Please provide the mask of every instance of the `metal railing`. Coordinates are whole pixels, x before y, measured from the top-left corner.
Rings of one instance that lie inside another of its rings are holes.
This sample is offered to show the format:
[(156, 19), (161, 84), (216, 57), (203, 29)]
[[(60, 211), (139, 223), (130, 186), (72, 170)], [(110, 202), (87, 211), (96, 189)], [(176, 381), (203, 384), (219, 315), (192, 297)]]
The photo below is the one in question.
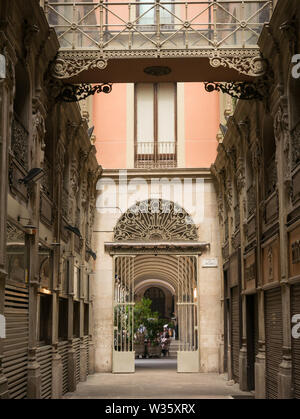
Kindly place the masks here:
[(176, 142), (137, 142), (135, 146), (135, 167), (140, 168), (171, 168), (177, 166), (177, 155), (176, 150), (177, 146)]
[(270, 20), (273, 7), (273, 1), (242, 0), (188, 1), (105, 1), (41, 0), (49, 23), (56, 31), (60, 42), (61, 50), (97, 50), (103, 52), (122, 50), (162, 50), (228, 48), (251, 48), (256, 47), (258, 38), (264, 24)]

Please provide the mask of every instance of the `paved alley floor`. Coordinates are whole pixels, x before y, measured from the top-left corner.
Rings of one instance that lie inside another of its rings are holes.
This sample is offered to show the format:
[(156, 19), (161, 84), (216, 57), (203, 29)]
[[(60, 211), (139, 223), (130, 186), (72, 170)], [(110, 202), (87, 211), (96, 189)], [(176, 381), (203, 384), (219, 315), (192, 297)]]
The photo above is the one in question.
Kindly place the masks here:
[(136, 370), (135, 374), (122, 374), (98, 373), (89, 376), (86, 382), (79, 383), (77, 387), (77, 391), (73, 393), (68, 393), (63, 397), (66, 399), (209, 399), (252, 398), (250, 393), (242, 392), (239, 389), (238, 384), (228, 385), (225, 376), (213, 373), (176, 373), (176, 360), (172, 359), (147, 359), (145, 360), (136, 360)]

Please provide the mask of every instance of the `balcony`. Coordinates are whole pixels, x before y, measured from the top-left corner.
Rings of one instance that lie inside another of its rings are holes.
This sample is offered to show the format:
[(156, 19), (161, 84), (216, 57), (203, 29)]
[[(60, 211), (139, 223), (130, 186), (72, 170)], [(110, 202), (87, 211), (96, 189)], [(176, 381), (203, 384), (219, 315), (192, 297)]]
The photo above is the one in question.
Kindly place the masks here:
[(148, 169), (149, 168), (173, 168), (177, 166), (176, 142), (138, 142), (135, 146), (135, 167), (138, 168)]
[[(89, 82), (107, 81), (118, 82), (142, 81), (146, 79), (144, 68), (158, 65), (170, 68), (172, 76), (164, 75), (177, 81), (232, 80), (233, 74), (238, 79), (247, 79), (247, 76), (258, 76), (265, 70), (260, 57), (257, 42), (264, 23), (269, 22), (273, 8), (273, 1), (242, 0), (164, 1), (109, 1), (41, 0), (46, 16), (51, 27), (55, 28), (60, 44), (60, 51), (52, 72), (57, 78)], [(173, 67), (174, 59), (179, 66)], [(185, 65), (186, 60), (190, 60), (188, 66)]]

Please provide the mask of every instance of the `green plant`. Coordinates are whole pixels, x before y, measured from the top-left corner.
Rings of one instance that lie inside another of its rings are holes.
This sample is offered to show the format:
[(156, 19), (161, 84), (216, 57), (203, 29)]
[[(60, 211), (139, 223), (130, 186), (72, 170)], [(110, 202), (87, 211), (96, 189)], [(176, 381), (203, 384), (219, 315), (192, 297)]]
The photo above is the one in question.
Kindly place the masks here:
[(157, 334), (163, 330), (164, 319), (159, 319), (159, 312), (152, 312), (151, 309), (152, 300), (147, 298), (143, 298), (135, 304), (134, 314), (135, 332), (136, 334), (142, 325), (146, 328), (146, 333), (145, 337), (149, 339), (153, 347), (158, 344), (157, 338)]

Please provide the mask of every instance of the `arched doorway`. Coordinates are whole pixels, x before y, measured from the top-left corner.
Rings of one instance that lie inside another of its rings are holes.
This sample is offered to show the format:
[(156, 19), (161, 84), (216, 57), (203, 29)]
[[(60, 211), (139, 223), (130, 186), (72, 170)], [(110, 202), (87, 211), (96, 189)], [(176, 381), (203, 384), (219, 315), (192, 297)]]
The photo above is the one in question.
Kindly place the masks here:
[[(177, 372), (198, 372), (200, 363), (199, 356), (199, 304), (198, 257), (207, 244), (198, 241), (196, 226), (190, 216), (181, 208), (172, 202), (156, 199), (138, 203), (121, 216), (115, 228), (115, 242), (107, 244), (107, 248), (114, 257), (114, 327), (113, 350), (113, 373), (134, 372), (134, 352), (136, 331), (134, 322), (135, 290), (140, 281), (144, 281), (148, 278), (157, 278), (173, 287), (175, 291), (175, 308), (178, 324), (180, 345), (177, 354)], [(156, 292), (157, 306), (162, 304), (162, 295), (153, 289), (149, 294)]]
[(154, 312), (158, 312), (161, 319), (166, 317), (165, 302), (165, 300), (166, 300), (164, 292), (160, 288), (156, 287), (150, 287), (145, 291), (144, 296), (146, 298), (152, 300), (151, 309)]

